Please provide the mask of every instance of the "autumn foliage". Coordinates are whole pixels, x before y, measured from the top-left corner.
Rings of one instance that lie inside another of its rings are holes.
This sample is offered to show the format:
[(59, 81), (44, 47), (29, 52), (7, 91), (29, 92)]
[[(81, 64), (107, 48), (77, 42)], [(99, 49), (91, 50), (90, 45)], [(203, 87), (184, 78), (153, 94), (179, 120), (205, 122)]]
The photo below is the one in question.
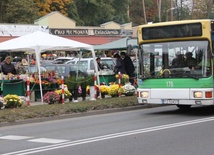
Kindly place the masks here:
[(41, 16), (43, 16), (49, 13), (54, 11), (58, 11), (62, 13), (63, 15), (68, 16), (67, 11), (69, 4), (70, 4), (74, 1), (72, 0), (44, 0), (46, 1), (42, 0), (34, 0), (37, 5), (39, 9), (39, 13), (37, 13)]

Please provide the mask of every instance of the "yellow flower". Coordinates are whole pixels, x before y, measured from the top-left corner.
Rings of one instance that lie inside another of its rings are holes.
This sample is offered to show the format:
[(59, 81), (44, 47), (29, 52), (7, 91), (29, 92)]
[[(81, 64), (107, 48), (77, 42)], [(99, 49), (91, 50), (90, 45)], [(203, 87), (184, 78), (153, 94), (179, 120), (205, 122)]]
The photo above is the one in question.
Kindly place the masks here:
[(105, 85), (101, 85), (100, 88), (101, 93), (107, 94), (108, 92), (108, 87)]
[(114, 85), (110, 85), (108, 93), (110, 93), (108, 94), (112, 96), (113, 95), (117, 95), (118, 94), (119, 86), (118, 84), (112, 84)]
[(119, 78), (119, 75), (117, 74), (114, 76), (117, 78)]
[[(67, 98), (68, 97), (72, 96), (71, 92), (68, 90), (64, 90), (64, 94)], [(62, 89), (58, 89), (60, 90), (55, 90), (56, 93), (60, 95), (62, 95)]]
[(20, 97), (17, 95), (13, 95), (9, 94), (7, 95), (3, 98), (3, 99), (5, 103), (5, 107), (16, 107), (21, 106), (22, 101)]

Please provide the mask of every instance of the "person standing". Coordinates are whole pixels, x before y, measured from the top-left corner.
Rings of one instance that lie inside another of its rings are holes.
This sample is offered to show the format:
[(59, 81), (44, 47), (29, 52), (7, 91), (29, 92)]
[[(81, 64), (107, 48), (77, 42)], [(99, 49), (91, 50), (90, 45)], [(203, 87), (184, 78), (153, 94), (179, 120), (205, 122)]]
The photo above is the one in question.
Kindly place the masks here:
[(11, 62), (11, 60), (10, 56), (7, 56), (5, 59), (5, 61), (3, 65), (2, 64), (1, 69), (4, 75), (15, 74), (17, 74), (15, 67)]
[(124, 52), (121, 52), (120, 54), (122, 59), (124, 62), (126, 72), (129, 76), (129, 81), (133, 86), (134, 82), (134, 72), (135, 68), (133, 62), (129, 56)]
[(114, 73), (117, 74), (120, 72), (122, 74), (126, 74), (125, 66), (124, 62), (120, 56), (119, 54), (115, 54), (114, 57), (116, 60), (116, 64), (114, 68)]

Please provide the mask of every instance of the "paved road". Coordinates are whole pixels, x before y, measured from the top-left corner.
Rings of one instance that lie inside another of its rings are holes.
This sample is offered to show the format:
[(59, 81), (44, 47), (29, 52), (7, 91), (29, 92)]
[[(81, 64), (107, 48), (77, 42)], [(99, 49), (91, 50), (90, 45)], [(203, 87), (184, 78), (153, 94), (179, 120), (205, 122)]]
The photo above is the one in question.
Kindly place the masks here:
[(188, 112), (180, 111), (174, 106), (169, 106), (146, 109), (142, 109), (130, 111), (96, 115), (44, 122), (21, 125), (1, 127), (0, 130), (0, 154), (21, 154), (54, 155), (56, 154), (71, 155), (138, 155), (210, 155), (214, 153), (213, 147), (214, 141), (214, 136), (213, 132), (214, 124), (214, 107), (193, 108)]

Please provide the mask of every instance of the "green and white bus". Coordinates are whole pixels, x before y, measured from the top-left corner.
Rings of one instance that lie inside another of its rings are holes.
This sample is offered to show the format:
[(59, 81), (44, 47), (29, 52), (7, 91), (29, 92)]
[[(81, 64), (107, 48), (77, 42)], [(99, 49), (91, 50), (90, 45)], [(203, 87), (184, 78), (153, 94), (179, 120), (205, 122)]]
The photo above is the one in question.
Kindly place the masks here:
[[(193, 105), (214, 105), (213, 95), (214, 83), (213, 61), (214, 49), (213, 45), (214, 35), (214, 21), (207, 19), (202, 20), (190, 20), (166, 22), (143, 25), (138, 27), (139, 61), (139, 71), (137, 79), (138, 81), (137, 95), (139, 104), (149, 104), (172, 105), (176, 105), (182, 109), (190, 108)], [(194, 60), (194, 63), (189, 63), (190, 59), (186, 55), (190, 55), (192, 56), (191, 60)], [(179, 59), (175, 58), (179, 57)]]

